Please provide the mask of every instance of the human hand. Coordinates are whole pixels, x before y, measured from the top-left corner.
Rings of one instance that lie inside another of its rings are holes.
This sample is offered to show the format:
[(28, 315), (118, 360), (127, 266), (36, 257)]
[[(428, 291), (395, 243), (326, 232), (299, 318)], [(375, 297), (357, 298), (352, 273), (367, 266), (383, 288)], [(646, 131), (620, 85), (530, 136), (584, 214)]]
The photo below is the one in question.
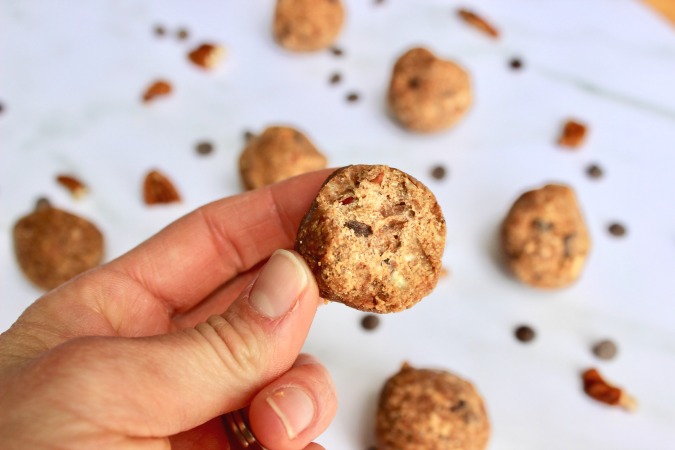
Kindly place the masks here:
[(128, 253), (49, 292), (31, 305), (8, 331), (0, 335), (0, 433), (3, 449), (49, 448), (96, 449), (230, 449), (220, 415), (249, 405), (249, 420), (258, 441), (271, 450), (322, 448), (312, 442), (331, 422), (337, 407), (335, 390), (327, 370), (311, 356), (299, 354), (320, 300), (313, 276), (299, 254), (280, 249), (292, 247), (299, 222), (330, 170), (300, 176), (275, 185), (211, 203), (184, 217)]

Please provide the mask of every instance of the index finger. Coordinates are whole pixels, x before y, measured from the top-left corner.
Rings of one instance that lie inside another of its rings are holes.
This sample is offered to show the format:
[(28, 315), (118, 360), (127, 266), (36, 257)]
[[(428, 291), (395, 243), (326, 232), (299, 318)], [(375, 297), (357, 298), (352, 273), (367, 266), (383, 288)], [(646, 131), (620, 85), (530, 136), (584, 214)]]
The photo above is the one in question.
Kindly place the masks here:
[(190, 309), (220, 285), (269, 257), (276, 249), (292, 247), (299, 224), (322, 184), (332, 171), (328, 169), (298, 176), (270, 186), (213, 202), (200, 208), (171, 224), (150, 239), (111, 263), (109, 268), (122, 272), (141, 284), (148, 292), (171, 309), (172, 314)]

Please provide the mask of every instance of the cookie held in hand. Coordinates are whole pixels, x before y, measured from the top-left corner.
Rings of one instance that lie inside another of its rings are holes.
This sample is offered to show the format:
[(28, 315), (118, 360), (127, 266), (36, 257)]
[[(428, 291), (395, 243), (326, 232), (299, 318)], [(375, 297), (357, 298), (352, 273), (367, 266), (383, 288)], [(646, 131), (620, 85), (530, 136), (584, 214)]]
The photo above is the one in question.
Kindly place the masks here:
[(338, 169), (327, 179), (300, 225), (295, 246), (296, 251), (302, 255), (315, 275), (321, 296), (327, 300), (336, 301), (366, 312), (382, 313), (397, 312), (410, 308), (431, 292), (436, 285), (441, 271), (441, 259), (445, 245), (446, 225), (440, 207), (431, 191), (420, 182), (402, 171), (382, 165), (354, 165)]

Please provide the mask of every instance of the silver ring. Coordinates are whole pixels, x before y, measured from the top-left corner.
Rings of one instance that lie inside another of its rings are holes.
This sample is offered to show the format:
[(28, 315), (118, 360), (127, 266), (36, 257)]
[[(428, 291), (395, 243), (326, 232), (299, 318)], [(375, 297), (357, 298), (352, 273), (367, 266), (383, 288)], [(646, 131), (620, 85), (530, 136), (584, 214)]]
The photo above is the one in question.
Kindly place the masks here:
[(261, 450), (268, 450), (257, 441), (251, 430), (246, 409), (241, 409), (229, 413), (221, 417), (222, 421), (231, 444), (238, 443), (242, 449)]

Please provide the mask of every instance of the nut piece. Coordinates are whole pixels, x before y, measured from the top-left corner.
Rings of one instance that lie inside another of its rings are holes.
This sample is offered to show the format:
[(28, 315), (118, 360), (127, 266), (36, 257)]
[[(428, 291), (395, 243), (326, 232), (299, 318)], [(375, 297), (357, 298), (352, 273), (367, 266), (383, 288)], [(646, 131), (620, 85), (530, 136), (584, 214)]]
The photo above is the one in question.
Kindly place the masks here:
[(582, 377), (584, 390), (587, 395), (596, 400), (603, 403), (614, 406), (619, 406), (631, 412), (637, 410), (637, 401), (623, 390), (608, 384), (596, 369), (592, 368), (583, 372)]
[(225, 49), (217, 44), (204, 43), (199, 46), (190, 52), (188, 55), (189, 60), (195, 64), (205, 69), (213, 69), (222, 62), (225, 54)]
[(148, 87), (143, 95), (143, 102), (148, 102), (158, 97), (162, 96), (166, 96), (172, 92), (172, 88), (171, 84), (167, 81), (163, 80), (157, 80)]
[(242, 182), (246, 189), (254, 189), (286, 179), (300, 174), (325, 168), (327, 164), (326, 158), (302, 132), (290, 127), (274, 126), (267, 128), (262, 134), (250, 137), (239, 159), (239, 165)]
[(144, 196), (144, 200), (147, 205), (166, 203), (178, 202), (181, 200), (180, 196), (174, 186), (168, 178), (161, 173), (155, 170), (153, 170), (146, 175), (143, 188)]
[(103, 236), (96, 226), (83, 218), (45, 204), (40, 204), (34, 212), (20, 219), (15, 225), (13, 230), (14, 248), (18, 263), (25, 276), (38, 287), (47, 290), (54, 288), (75, 276), (100, 264), (103, 256)]
[(334, 43), (341, 30), (344, 20), (345, 12), (342, 0), (277, 0), (273, 25), (273, 34), (275, 39), (280, 45), (288, 50), (300, 52), (308, 52), (320, 50), (328, 47)]
[(519, 280), (532, 286), (542, 288), (562, 288), (574, 282), (580, 275), (590, 248), (590, 238), (572, 188), (565, 186), (552, 184), (522, 194), (510, 209), (502, 225), (501, 232), (501, 244), (507, 265)]
[(580, 122), (571, 119), (566, 121), (557, 143), (561, 146), (571, 148), (577, 148), (581, 146), (587, 134), (587, 129), (586, 125)]
[(78, 179), (72, 176), (66, 175), (57, 175), (57, 182), (69, 190), (74, 199), (80, 199), (84, 197), (88, 192), (87, 187)]
[(472, 104), (472, 95), (469, 75), (462, 67), (451, 61), (438, 58), (426, 48), (415, 48), (408, 51), (398, 59), (394, 67), (388, 93), (388, 102), (394, 117), (407, 129), (418, 132), (427, 133), (450, 128), (464, 116)]
[(487, 446), (490, 433), (490, 425), (483, 399), (472, 384), (456, 375), (445, 371), (425, 369), (416, 369), (405, 363), (400, 371), (386, 382), (380, 396), (376, 420), (376, 433), (379, 450), (484, 450)]
[(327, 179), (300, 225), (294, 249), (305, 259), (316, 278), (321, 297), (328, 300), (341, 302), (350, 307), (368, 312), (379, 313), (398, 312), (414, 306), (435, 288), (441, 271), (441, 259), (445, 245), (446, 225), (440, 208), (432, 192), (420, 182), (402, 171), (382, 165), (356, 165), (338, 169)]
[(465, 9), (459, 9), (457, 12), (459, 17), (467, 23), (477, 29), (485, 33), (491, 37), (496, 39), (499, 37), (499, 33), (497, 29), (483, 18), (479, 16), (473, 12)]

